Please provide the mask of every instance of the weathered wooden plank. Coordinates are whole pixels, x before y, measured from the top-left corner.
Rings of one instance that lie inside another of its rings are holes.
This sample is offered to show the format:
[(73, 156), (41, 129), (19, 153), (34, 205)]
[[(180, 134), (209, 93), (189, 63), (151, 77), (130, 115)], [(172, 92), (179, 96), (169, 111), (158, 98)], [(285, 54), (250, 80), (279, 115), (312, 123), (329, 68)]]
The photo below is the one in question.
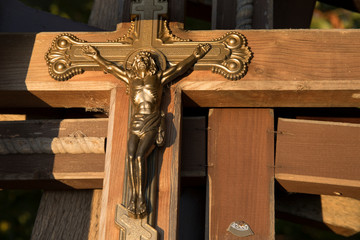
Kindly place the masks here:
[[(17, 155), (0, 155), (0, 188), (15, 188), (22, 189), (26, 188), (65, 189), (76, 188), (74, 189), (102, 188), (105, 154), (61, 154), (57, 155), (43, 154)], [(43, 137), (47, 138), (60, 137), (66, 137), (70, 135), (82, 134), (87, 136), (100, 137), (106, 137), (108, 120), (106, 119), (70, 119), (66, 120), (33, 120), (10, 122), (0, 122), (0, 138), (12, 138), (16, 137), (25, 138), (32, 138)]]
[(125, 166), (125, 157), (127, 149), (125, 146), (127, 145), (127, 131), (128, 127), (127, 124), (129, 104), (129, 100), (124, 89), (114, 89), (112, 92), (112, 96), (110, 106), (110, 111), (108, 127), (108, 137), (106, 153), (105, 164), (103, 187), (101, 206), (101, 213), (99, 223), (99, 239), (118, 239), (120, 232), (115, 223), (115, 213), (116, 205), (122, 203), (123, 185)]
[(32, 233), (31, 240), (46, 239), (82, 239), (95, 240), (98, 234), (98, 225), (94, 223), (94, 219), (96, 219), (99, 214), (99, 199), (101, 195), (100, 190), (90, 191), (92, 190), (84, 190), (80, 191), (47, 191), (43, 193), (37, 216)]
[[(201, 106), (205, 105), (201, 100), (213, 105), (213, 107), (268, 106), (290, 107), (297, 106), (329, 107), (334, 106), (354, 106), (359, 104), (360, 55), (359, 30), (273, 30), (269, 31), (259, 30), (240, 31), (245, 34), (254, 55), (247, 74), (244, 79), (236, 82), (230, 82), (219, 75), (200, 71), (193, 72), (190, 77), (196, 77), (198, 82), (208, 81), (197, 85), (188, 85), (186, 94)], [(8, 61), (7, 57), (0, 57), (0, 68), (2, 74), (0, 92), (11, 91), (7, 94), (2, 94), (1, 99), (4, 106), (19, 106), (14, 96), (19, 100), (22, 95), (27, 101), (20, 104), (40, 106), (90, 107), (100, 106), (107, 107), (109, 98), (109, 91), (118, 85), (119, 81), (110, 75), (105, 75), (101, 72), (87, 72), (72, 79), (67, 82), (57, 82), (50, 78), (44, 59), (44, 55), (53, 38), (60, 33), (42, 33), (23, 41), (30, 41), (30, 50), (25, 56), (20, 45), (4, 44), (0, 46), (0, 56), (12, 56), (13, 61)], [(219, 30), (210, 32), (194, 31), (185, 32), (175, 29), (173, 33), (185, 38), (190, 38), (194, 40), (207, 40), (221, 36), (227, 31)], [(76, 33), (77, 36), (90, 42), (118, 38), (118, 32), (105, 32), (101, 33)], [(0, 38), (2, 42), (9, 42), (17, 36), (4, 34)], [(119, 29), (125, 33), (128, 24), (122, 24)], [(185, 78), (182, 83), (194, 81), (189, 78)], [(210, 99), (225, 99), (218, 102)], [(30, 53), (33, 53), (29, 65)], [(227, 91), (231, 87), (236, 90)]]
[(175, 88), (165, 91), (164, 98), (163, 109), (166, 109), (166, 124), (167, 128), (166, 133), (166, 142), (165, 144), (166, 148), (161, 151), (162, 156), (158, 161), (159, 176), (158, 197), (157, 222), (157, 229), (161, 239), (168, 240), (176, 239), (178, 235), (178, 222), (179, 198), (180, 158), (181, 131), (182, 111), (182, 102), (181, 91)]
[(75, 134), (81, 134), (85, 135), (89, 137), (107, 137), (107, 131), (108, 119), (104, 118), (95, 118), (93, 119), (62, 119), (40, 120), (11, 121), (6, 121), (0, 122), (0, 137), (2, 138), (21, 137), (25, 138), (40, 137), (46, 137), (50, 138), (57, 137), (67, 137)]
[(87, 189), (102, 188), (104, 169), (104, 164), (105, 154), (62, 154), (58, 155), (40, 154), (33, 154), (29, 155), (11, 155), (0, 156), (0, 189), (31, 189), (35, 188), (42, 189)]
[(232, 222), (243, 221), (247, 223), (255, 234), (247, 239), (274, 239), (274, 187), (273, 154), (274, 142), (272, 132), (274, 122), (271, 109), (211, 109), (209, 115), (208, 148), (208, 156), (209, 196), (209, 235), (210, 239), (239, 239), (226, 230)]
[(360, 232), (360, 201), (352, 198), (325, 195), (303, 194), (276, 194), (276, 215), (278, 218), (282, 218), (301, 223), (327, 229), (329, 228), (336, 233), (345, 236), (350, 236)]
[(276, 167), (275, 175), (280, 184), (286, 189), (291, 192), (296, 192), (318, 194), (341, 195), (360, 199), (360, 176), (359, 172), (360, 140), (360, 125), (358, 124), (289, 119), (282, 119), (280, 118), (278, 122), (277, 140)]
[(236, 0), (232, 0), (224, 1), (215, 0), (214, 2), (213, 0), (212, 13), (212, 29), (234, 29), (236, 26)]
[(198, 116), (200, 117), (183, 117), (182, 135), (181, 148), (181, 177), (206, 177), (206, 167), (207, 163), (206, 156), (206, 130), (206, 117)]
[(357, 81), (311, 81), (307, 82), (299, 81), (245, 81), (231, 82), (227, 81), (201, 82), (207, 78), (211, 78), (210, 74), (203, 74), (196, 72), (191, 76), (198, 81), (184, 81), (180, 83), (182, 87), (183, 92), (186, 97), (185, 104), (190, 106), (209, 107), (358, 107), (360, 103), (360, 83)]
[(130, 21), (130, 0), (94, 0), (93, 7), (89, 19), (89, 25), (91, 26), (98, 27), (105, 30), (116, 30), (117, 23), (122, 22), (126, 22)]
[[(30, 155), (0, 155), (0, 188), (5, 189), (27, 189), (31, 188), (54, 189), (67, 189), (72, 188), (81, 189), (102, 188), (105, 154), (59, 154), (55, 155), (41, 154), (32, 154)], [(64, 120), (32, 120), (13, 122), (1, 122), (0, 127), (1, 131), (0, 138), (21, 137), (25, 138), (40, 137), (66, 137), (72, 134), (83, 134), (94, 137), (106, 137), (107, 133), (107, 129), (108, 119), (68, 119)], [(206, 141), (206, 126), (205, 117), (184, 117), (183, 122), (184, 128), (183, 133), (184, 137), (182, 143), (181, 176), (192, 177), (205, 176), (205, 169), (206, 161), (205, 157)]]
[(253, 0), (253, 6), (254, 4), (253, 13), (253, 18), (252, 29), (272, 29), (273, 27), (274, 12), (273, 14), (274, 7), (274, 1), (277, 1), (275, 0)]

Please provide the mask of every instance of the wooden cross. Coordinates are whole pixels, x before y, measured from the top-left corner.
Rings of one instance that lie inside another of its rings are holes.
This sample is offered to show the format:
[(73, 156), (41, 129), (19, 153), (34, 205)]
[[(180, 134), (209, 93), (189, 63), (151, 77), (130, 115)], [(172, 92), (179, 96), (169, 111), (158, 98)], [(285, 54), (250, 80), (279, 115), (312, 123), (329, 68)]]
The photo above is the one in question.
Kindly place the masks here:
[[(181, 104), (211, 108), (209, 120), (209, 173), (214, 184), (212, 204), (210, 236), (225, 236), (227, 226), (233, 221), (244, 220), (250, 225), (255, 234), (251, 239), (271, 239), (274, 219), (272, 214), (273, 200), (272, 182), (275, 175), (281, 181), (289, 185), (321, 187), (330, 191), (333, 187), (331, 183), (306, 181), (298, 178), (291, 178), (283, 174), (287, 171), (279, 165), (274, 176), (273, 146), (271, 132), (273, 121), (267, 110), (258, 109), (254, 111), (232, 109), (236, 107), (358, 107), (360, 87), (359, 57), (358, 30), (317, 31), (297, 30), (281, 30), (269, 31), (243, 31), (251, 46), (254, 56), (247, 75), (242, 81), (231, 82), (218, 75), (212, 74), (207, 71), (196, 71), (171, 88), (167, 95), (168, 112), (173, 113), (175, 128), (169, 129), (168, 136), (173, 145), (165, 150), (159, 178), (159, 209), (157, 223), (158, 229), (163, 231), (163, 239), (176, 239), (178, 189), (179, 141)], [(42, 33), (35, 35), (1, 35), (1, 62), (2, 82), (1, 87), (1, 107), (84, 107), (90, 109), (110, 109), (107, 157), (107, 169), (104, 179), (103, 199), (100, 226), (100, 239), (110, 239), (118, 237), (118, 231), (114, 222), (114, 206), (122, 199), (109, 199), (108, 196), (120, 196), (122, 176), (124, 150), (116, 147), (126, 144), (126, 135), (117, 135), (116, 132), (127, 130), (127, 124), (120, 120), (127, 118), (126, 91), (113, 77), (99, 72), (85, 73), (65, 82), (57, 82), (49, 77), (43, 55), (48, 49), (48, 45), (59, 33)], [(64, 178), (67, 169), (61, 174), (54, 172), (54, 177), (43, 178), (59, 181), (74, 187), (83, 188), (87, 180), (102, 181), (101, 171), (90, 169), (86, 172), (79, 171), (75, 178), (68, 175)], [(202, 41), (224, 35), (227, 31), (195, 32), (184, 32), (180, 29), (172, 28), (173, 33), (179, 37), (196, 41)], [(77, 37), (92, 42), (101, 42), (105, 39), (117, 39), (117, 33), (108, 32), (104, 33), (74, 33)], [(243, 138), (248, 145), (229, 144), (229, 137), (234, 135), (238, 138)], [(244, 196), (241, 201), (232, 197), (234, 187)], [(224, 196), (235, 204), (231, 206), (220, 204), (224, 201)], [(27, 175), (23, 180), (36, 179), (41, 175)], [(131, 24), (121, 24), (118, 29), (126, 31)], [(3, 187), (17, 179), (3, 179)], [(260, 137), (257, 142), (249, 140), (253, 134)], [(110, 180), (120, 184), (116, 188), (109, 185)], [(233, 189), (223, 188), (224, 184), (232, 183)], [(311, 174), (305, 169), (301, 169), (302, 175)], [(225, 173), (231, 177), (215, 178)], [(358, 189), (358, 185), (354, 184), (347, 188)], [(79, 170), (87, 164), (78, 163)], [(214, 228), (217, 223), (222, 224), (221, 228)], [(49, 172), (60, 170), (49, 168)], [(226, 161), (226, 159), (236, 159), (237, 161)], [(219, 218), (226, 223), (218, 223)], [(352, 179), (357, 183), (359, 179)]]
[[(132, 67), (138, 53), (142, 51), (146, 51), (156, 57), (157, 67), (164, 72), (164, 78), (170, 78), (165, 76), (169, 64), (184, 73), (183, 69), (188, 68), (198, 61), (195, 57), (194, 47), (206, 44), (208, 49), (200, 50), (204, 47), (197, 47), (195, 51), (205, 51), (201, 58), (206, 54), (205, 58), (199, 61), (198, 65), (203, 69), (210, 68), (213, 72), (218, 73), (231, 80), (237, 80), (246, 74), (248, 64), (252, 56), (244, 36), (236, 32), (230, 32), (208, 43), (193, 42), (189, 39), (185, 40), (177, 37), (171, 33), (167, 26), (167, 22), (161, 19), (159, 15), (167, 12), (167, 1), (148, 0), (140, 2), (132, 2), (132, 13), (134, 20), (126, 35), (108, 43), (88, 43), (70, 34), (61, 34), (53, 40), (51, 47), (46, 54), (45, 58), (49, 68), (49, 74), (55, 79), (61, 81), (68, 80), (74, 76), (83, 73), (85, 69), (95, 70), (101, 67), (106, 71), (110, 62), (119, 62), (124, 68), (118, 68), (120, 72), (124, 71), (133, 72)], [(133, 187), (131, 197), (130, 204), (123, 198), (122, 203), (129, 208), (129, 215), (138, 216), (143, 214), (139, 208), (144, 206), (138, 203), (143, 196), (137, 196), (137, 187)], [(136, 231), (142, 227), (142, 219), (136, 221), (140, 228), (125, 229), (125, 235), (135, 239), (140, 239), (144, 231)], [(137, 184), (141, 186), (139, 177), (133, 180), (133, 175), (140, 174), (141, 169), (129, 167), (129, 172), (131, 185)], [(123, 223), (129, 219), (123, 210), (122, 206), (118, 206), (117, 211), (123, 213), (117, 216), (116, 223)], [(133, 76), (125, 81), (129, 86), (131, 95), (135, 88), (131, 84)], [(131, 163), (133, 156), (126, 156), (128, 162), (124, 166), (131, 166), (137, 164)], [(89, 60), (87, 56), (93, 54), (100, 56)], [(114, 178), (110, 178), (108, 185), (119, 186), (113, 183)], [(135, 102), (138, 96), (131, 96), (130, 102)], [(128, 149), (135, 147), (130, 145), (137, 143), (128, 141)], [(162, 91), (162, 87), (156, 90), (154, 94), (163, 94), (156, 91)], [(140, 136), (138, 145), (140, 145), (144, 136)], [(157, 202), (152, 202), (147, 204), (155, 206)], [(150, 239), (157, 239), (154, 234)], [(125, 78), (117, 76), (121, 81)], [(129, 226), (129, 224), (123, 224), (122, 227)], [(113, 198), (111, 193), (108, 198)], [(158, 88), (155, 84), (152, 88)], [(95, 61), (100, 58), (104, 60)], [(133, 131), (131, 126), (129, 132)], [(189, 62), (188, 65), (182, 62)], [(121, 74), (128, 77), (128, 74)], [(112, 171), (109, 166), (108, 171)], [(140, 234), (135, 236), (135, 232)], [(211, 45), (211, 51), (208, 50)], [(155, 98), (161, 99), (161, 96)], [(111, 162), (110, 166), (115, 164)], [(192, 60), (186, 59), (195, 58)]]

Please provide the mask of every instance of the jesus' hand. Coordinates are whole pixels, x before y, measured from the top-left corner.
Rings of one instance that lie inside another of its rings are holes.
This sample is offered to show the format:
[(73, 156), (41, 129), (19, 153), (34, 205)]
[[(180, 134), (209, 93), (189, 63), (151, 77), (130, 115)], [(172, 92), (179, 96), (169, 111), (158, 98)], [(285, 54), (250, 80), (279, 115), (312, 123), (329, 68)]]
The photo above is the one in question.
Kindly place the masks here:
[(84, 55), (92, 58), (96, 57), (98, 54), (98, 50), (93, 47), (94, 46), (88, 45), (86, 45), (82, 47), (82, 51)]
[(203, 58), (209, 51), (211, 49), (211, 45), (207, 43), (205, 44), (200, 44), (195, 48), (194, 53), (193, 53), (196, 58), (199, 59)]

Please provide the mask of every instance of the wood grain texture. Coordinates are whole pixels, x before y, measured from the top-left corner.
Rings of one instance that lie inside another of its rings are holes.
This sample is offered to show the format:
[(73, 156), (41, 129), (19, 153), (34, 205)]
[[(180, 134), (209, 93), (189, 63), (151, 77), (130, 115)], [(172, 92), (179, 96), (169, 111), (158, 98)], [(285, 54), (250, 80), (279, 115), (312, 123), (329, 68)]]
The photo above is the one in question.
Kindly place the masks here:
[(181, 94), (181, 89), (172, 88), (166, 90), (164, 95), (163, 110), (166, 110), (166, 142), (165, 144), (166, 148), (161, 151), (163, 157), (159, 159), (159, 183), (158, 198), (157, 221), (157, 229), (161, 239), (168, 240), (177, 239), (178, 223), (179, 182), (180, 174), (180, 154), (181, 132), (181, 117), (182, 113)]
[(97, 236), (97, 226), (91, 223), (90, 217), (98, 215), (98, 210), (97, 199), (99, 198), (98, 191), (95, 195), (92, 190), (83, 190), (81, 191), (48, 191), (43, 193), (37, 216), (32, 233), (31, 239), (34, 240), (45, 239), (49, 239), (53, 240), (58, 239), (71, 239), (94, 240), (93, 236)]
[(274, 7), (274, 1), (277, 1), (275, 0), (253, 0), (254, 7), (253, 12), (253, 18), (252, 29), (272, 29), (273, 27), (274, 12), (273, 14)]
[(94, 0), (93, 7), (89, 19), (89, 25), (100, 28), (106, 30), (115, 30), (118, 23), (122, 22), (126, 22), (130, 21), (130, 0)]
[(0, 156), (0, 188), (5, 189), (90, 189), (102, 188), (104, 169), (104, 164), (105, 154), (80, 154), (76, 155), (70, 154), (55, 155), (41, 154), (32, 154), (30, 155), (12, 155)]
[[(57, 155), (42, 154), (20, 155), (0, 155), (0, 188), (9, 188), (26, 189), (30, 188), (59, 189), (69, 189), (73, 188), (77, 189), (102, 188), (105, 154), (80, 154), (75, 156), (71, 154)], [(18, 137), (22, 138), (45, 137), (51, 138), (56, 137), (65, 137), (75, 134), (83, 134), (87, 136), (102, 137), (107, 137), (108, 119), (68, 119), (66, 120), (33, 120), (10, 122), (0, 122), (1, 138), (9, 138)]]
[(0, 122), (0, 137), (3, 138), (20, 137), (24, 138), (41, 137), (51, 138), (58, 137), (68, 137), (75, 134), (83, 134), (89, 137), (106, 137), (107, 133), (108, 119), (104, 118), (98, 118), (94, 119), (64, 119), (42, 120), (9, 121)]
[[(195, 71), (183, 80), (184, 83), (194, 81), (201, 82), (200, 86), (189, 84), (185, 93), (200, 106), (206, 105), (201, 100), (214, 104), (214, 107), (223, 107), (244, 106), (253, 107), (257, 106), (290, 107), (294, 106), (331, 107), (341, 106), (345, 107), (359, 105), (360, 53), (360, 44), (357, 40), (360, 36), (359, 30), (252, 30), (242, 31), (246, 37), (254, 55), (247, 74), (242, 81), (230, 82), (219, 75), (204, 71)], [(0, 41), (7, 42), (0, 47), (0, 56), (6, 56), (11, 55), (12, 62), (4, 57), (0, 58), (0, 69), (3, 75), (0, 87), (1, 96), (1, 102), (8, 102), (7, 107), (19, 105), (14, 97), (20, 100), (22, 95), (27, 101), (22, 101), (21, 104), (40, 106), (91, 107), (101, 106), (105, 109), (108, 105), (109, 91), (120, 83), (112, 75), (105, 75), (101, 72), (86, 72), (66, 82), (57, 82), (50, 78), (44, 59), (44, 55), (53, 40), (59, 33), (41, 33), (30, 37), (21, 40), (29, 45), (25, 54), (21, 47), (8, 43), (13, 39), (17, 42), (16, 35), (1, 35)], [(176, 28), (177, 24), (172, 24), (174, 34), (184, 38), (189, 38), (195, 41), (207, 41), (221, 36), (228, 31), (222, 30), (208, 31), (189, 31), (185, 32)], [(86, 33), (74, 33), (80, 38), (91, 42), (117, 38), (120, 32), (125, 33), (129, 25), (125, 23), (119, 26), (119, 32)], [(215, 101), (208, 101), (213, 98), (221, 99), (219, 104)], [(231, 86), (236, 90), (226, 91)]]
[(101, 212), (99, 224), (99, 239), (103, 240), (108, 239), (119, 239), (119, 229), (115, 223), (115, 215), (116, 205), (122, 203), (123, 186), (125, 163), (127, 141), (128, 117), (129, 101), (125, 88), (115, 88), (112, 92), (111, 98), (108, 128), (108, 136), (106, 152), (104, 176), (102, 197), (101, 206)]
[(212, 15), (212, 29), (234, 29), (236, 26), (236, 0), (220, 1), (222, 0), (215, 0), (214, 2), (213, 0)]
[(274, 239), (274, 175), (273, 166), (274, 162), (273, 155), (274, 142), (272, 133), (274, 122), (271, 109), (211, 109), (209, 113), (208, 152), (209, 200), (209, 226), (210, 228), (209, 239), (239, 239), (226, 230), (232, 222), (239, 221), (245, 221), (252, 229), (255, 235), (247, 237), (247, 239)]
[(359, 189), (360, 189), (359, 161), (360, 151), (360, 124), (327, 122), (323, 121), (299, 120), (293, 119), (279, 119), (278, 124), (276, 163), (276, 177), (280, 184), (286, 189), (291, 192), (295, 192), (332, 195), (337, 194), (360, 199)]
[(360, 200), (344, 197), (323, 195), (305, 194), (276, 194), (276, 214), (278, 218), (282, 218), (301, 223), (322, 228), (326, 228), (330, 229), (336, 233), (347, 237), (360, 232)]
[(206, 154), (206, 147), (207, 143), (206, 138), (207, 134), (206, 133), (207, 121), (206, 117), (201, 116), (197, 117), (183, 117), (182, 122), (182, 131), (181, 154), (181, 177), (206, 177), (206, 167), (207, 163)]

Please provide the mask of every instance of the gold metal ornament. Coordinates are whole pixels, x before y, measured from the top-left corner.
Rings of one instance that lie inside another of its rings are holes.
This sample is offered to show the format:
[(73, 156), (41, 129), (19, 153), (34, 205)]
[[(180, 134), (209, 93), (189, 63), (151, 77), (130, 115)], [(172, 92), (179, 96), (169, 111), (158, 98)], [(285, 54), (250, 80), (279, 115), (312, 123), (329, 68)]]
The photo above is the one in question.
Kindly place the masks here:
[[(113, 75), (126, 84), (129, 90), (130, 106), (131, 106), (130, 117), (129, 135), (127, 147), (127, 180), (129, 187), (125, 186), (129, 200), (124, 206), (118, 205), (115, 222), (122, 228), (121, 239), (156, 239), (157, 235), (155, 230), (145, 222), (150, 210), (145, 197), (146, 177), (146, 161), (148, 152), (156, 145), (160, 146), (164, 143), (165, 133), (164, 113), (160, 109), (164, 86), (182, 75), (189, 69), (209, 70), (230, 80), (238, 80), (245, 76), (251, 59), (253, 55), (247, 44), (245, 36), (240, 33), (233, 31), (210, 41), (199, 42), (180, 38), (172, 34), (165, 19), (167, 11), (167, 0), (137, 0), (132, 2), (132, 21), (129, 29), (126, 34), (116, 39), (105, 42), (88, 42), (68, 33), (61, 34), (55, 38), (45, 56), (50, 76), (59, 81), (65, 81), (85, 71), (94, 71), (102, 70)], [(157, 206), (156, 202), (150, 205)], [(139, 233), (134, 235), (131, 231)]]

